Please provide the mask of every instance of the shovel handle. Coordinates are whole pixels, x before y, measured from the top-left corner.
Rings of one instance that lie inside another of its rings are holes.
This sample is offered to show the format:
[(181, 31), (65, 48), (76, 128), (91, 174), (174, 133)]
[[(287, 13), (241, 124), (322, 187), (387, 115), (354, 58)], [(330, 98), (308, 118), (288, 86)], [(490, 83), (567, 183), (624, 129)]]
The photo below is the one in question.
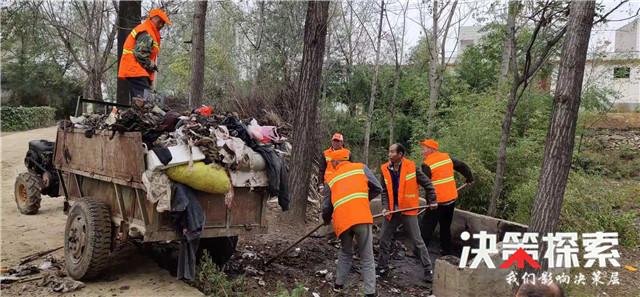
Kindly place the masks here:
[[(459, 191), (469, 185), (466, 183), (465, 183), (456, 189), (458, 190), (456, 191)], [(417, 215), (420, 215), (426, 211), (426, 209), (424, 209), (420, 211)]]
[[(320, 228), (326, 224), (322, 223), (314, 228), (305, 235), (292, 244), (282, 251), (267, 261), (265, 263), (265, 267), (269, 265), (278, 258), (280, 257), (291, 249), (310, 236)], [(396, 210), (385, 213), (381, 213), (373, 216), (374, 219), (387, 215), (400, 212), (423, 209), (429, 206), (418, 206), (420, 207), (415, 207)]]

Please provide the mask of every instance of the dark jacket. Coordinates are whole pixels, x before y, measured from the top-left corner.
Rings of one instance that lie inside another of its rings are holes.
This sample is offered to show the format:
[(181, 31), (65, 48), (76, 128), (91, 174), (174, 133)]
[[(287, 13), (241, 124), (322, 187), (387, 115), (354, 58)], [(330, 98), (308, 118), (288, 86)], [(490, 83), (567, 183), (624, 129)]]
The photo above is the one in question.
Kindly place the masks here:
[[(431, 182), (430, 177), (424, 174), (420, 169), (416, 168), (416, 178), (418, 185), (424, 189), (427, 203), (430, 204), (436, 201), (435, 189)], [(389, 195), (386, 187), (383, 187), (383, 190), (381, 194), (381, 199), (382, 207), (386, 209), (388, 208), (389, 199)], [(384, 183), (385, 179), (384, 174), (381, 174), (381, 179)], [(385, 168), (384, 170), (389, 170), (389, 168)], [(398, 199), (393, 197), (390, 199)], [(397, 202), (393, 205), (397, 205)]]
[[(369, 200), (372, 200), (382, 192), (383, 188), (377, 178), (373, 174), (365, 164), (364, 172), (368, 181), (369, 195)], [(329, 186), (325, 184), (324, 190), (323, 197), (324, 195), (322, 210), (322, 217), (325, 222), (330, 222), (332, 217), (333, 209), (333, 205), (331, 201), (331, 190)]]

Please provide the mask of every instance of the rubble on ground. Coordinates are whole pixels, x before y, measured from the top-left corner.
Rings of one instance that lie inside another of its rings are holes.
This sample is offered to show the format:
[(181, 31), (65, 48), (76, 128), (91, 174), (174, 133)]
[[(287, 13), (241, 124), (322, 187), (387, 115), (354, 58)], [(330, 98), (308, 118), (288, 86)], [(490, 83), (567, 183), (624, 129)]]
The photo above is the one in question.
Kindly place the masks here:
[(40, 264), (27, 264), (17, 265), (14, 267), (5, 269), (0, 279), (4, 289), (15, 284), (23, 284), (29, 282), (34, 282), (39, 281), (35, 284), (40, 287), (45, 287), (49, 288), (50, 292), (65, 293), (79, 290), (85, 286), (84, 282), (76, 281), (66, 275), (64, 271), (63, 262), (51, 255), (47, 255)]

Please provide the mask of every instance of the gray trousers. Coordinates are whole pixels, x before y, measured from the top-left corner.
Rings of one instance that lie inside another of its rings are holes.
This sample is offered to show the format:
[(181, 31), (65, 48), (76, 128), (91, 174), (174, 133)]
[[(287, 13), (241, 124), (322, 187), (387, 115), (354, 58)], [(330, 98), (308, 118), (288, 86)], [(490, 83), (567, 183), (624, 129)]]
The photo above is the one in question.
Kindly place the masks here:
[(418, 222), (418, 216), (410, 216), (399, 214), (394, 214), (390, 221), (384, 219), (380, 239), (380, 257), (378, 263), (379, 267), (385, 269), (387, 268), (391, 252), (393, 234), (399, 225), (403, 224), (405, 229), (419, 252), (419, 256), (422, 264), (425, 270), (432, 270), (432, 266), (429, 254), (426, 246), (422, 238)]
[(344, 285), (347, 279), (352, 266), (353, 258), (353, 249), (354, 237), (356, 240), (360, 257), (361, 267), (360, 271), (364, 281), (364, 294), (374, 294), (376, 285), (374, 256), (373, 251), (373, 237), (371, 224), (359, 224), (353, 226), (347, 230), (340, 234), (341, 248), (339, 252), (335, 284), (340, 285)]

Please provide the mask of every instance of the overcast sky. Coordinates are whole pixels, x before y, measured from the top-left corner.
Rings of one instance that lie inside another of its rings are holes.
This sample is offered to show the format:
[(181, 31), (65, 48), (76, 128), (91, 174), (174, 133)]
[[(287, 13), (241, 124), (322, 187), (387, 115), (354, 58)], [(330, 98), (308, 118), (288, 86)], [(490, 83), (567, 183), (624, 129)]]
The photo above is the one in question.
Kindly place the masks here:
[[(624, 4), (613, 13), (609, 17), (612, 21), (605, 24), (601, 24), (593, 28), (590, 46), (592, 47), (597, 44), (601, 45), (606, 41), (610, 42), (607, 51), (613, 51), (615, 30), (632, 21), (629, 17), (635, 15), (640, 8), (640, 0), (633, 0)], [(421, 27), (419, 24), (420, 16), (418, 8), (420, 4), (420, 1), (411, 0), (409, 4), (407, 27), (406, 41), (409, 48), (415, 46), (423, 34)], [(469, 15), (469, 10), (483, 11), (484, 8), (490, 5), (494, 1), (460, 1), (459, 6), (462, 15)], [(480, 15), (475, 17), (470, 16), (462, 20), (461, 26), (481, 26), (487, 23), (482, 18), (481, 12)], [(396, 2), (391, 3), (388, 10), (389, 16), (393, 21), (395, 15), (396, 20), (401, 17), (401, 8), (400, 4)], [(447, 53), (449, 55), (454, 51), (457, 38), (457, 29), (452, 31), (448, 38)], [(619, 4), (621, 1), (597, 1), (605, 5), (605, 11), (609, 11)], [(501, 1), (505, 7), (508, 1)], [(627, 19), (622, 21), (617, 20)], [(426, 21), (431, 23), (431, 20)]]

